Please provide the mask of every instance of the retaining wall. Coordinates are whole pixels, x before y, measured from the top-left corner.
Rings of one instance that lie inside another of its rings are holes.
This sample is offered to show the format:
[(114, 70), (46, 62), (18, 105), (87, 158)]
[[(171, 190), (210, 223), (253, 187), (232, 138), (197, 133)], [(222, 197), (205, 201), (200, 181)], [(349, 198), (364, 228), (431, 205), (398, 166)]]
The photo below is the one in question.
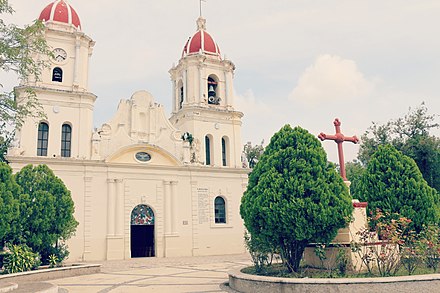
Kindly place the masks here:
[(99, 273), (101, 269), (101, 264), (75, 264), (70, 266), (57, 268), (35, 270), (12, 274), (0, 275), (0, 282), (12, 282), (16, 283), (23, 282), (29, 282), (44, 281), (56, 279), (90, 274)]
[(398, 292), (425, 293), (440, 292), (440, 274), (377, 278), (336, 278), (332, 279), (322, 278), (281, 278), (260, 276), (245, 274), (238, 270), (229, 273), (229, 286), (236, 291), (246, 293), (301, 293), (305, 292), (310, 293), (319, 292), (334, 293), (371, 293), (388, 292), (386, 293)]

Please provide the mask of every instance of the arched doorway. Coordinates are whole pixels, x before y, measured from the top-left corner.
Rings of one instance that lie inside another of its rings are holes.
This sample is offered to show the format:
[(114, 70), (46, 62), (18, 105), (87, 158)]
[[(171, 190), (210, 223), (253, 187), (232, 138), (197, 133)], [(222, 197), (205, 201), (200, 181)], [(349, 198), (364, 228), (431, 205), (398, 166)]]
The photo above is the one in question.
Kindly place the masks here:
[(153, 210), (149, 206), (140, 204), (134, 208), (131, 214), (131, 258), (140, 257), (155, 257), (154, 225), (155, 221)]

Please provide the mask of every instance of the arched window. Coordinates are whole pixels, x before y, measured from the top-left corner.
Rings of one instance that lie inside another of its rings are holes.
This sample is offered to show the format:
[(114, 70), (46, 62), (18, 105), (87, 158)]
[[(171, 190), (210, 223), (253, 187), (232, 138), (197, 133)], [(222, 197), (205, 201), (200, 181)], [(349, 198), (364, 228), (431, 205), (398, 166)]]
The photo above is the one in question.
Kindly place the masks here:
[(211, 165), (211, 139), (208, 135), (206, 136), (205, 137), (205, 164), (207, 165)]
[(221, 104), (220, 103), (220, 98), (218, 95), (217, 86), (218, 88), (218, 83), (217, 79), (214, 75), (210, 75), (208, 78), (207, 84), (208, 88), (208, 104), (217, 105)]
[(57, 82), (62, 82), (63, 78), (63, 70), (59, 67), (55, 67), (53, 70), (52, 77), (52, 81)]
[(182, 85), (180, 88), (180, 96), (179, 105), (179, 109), (181, 109), (184, 101), (184, 89)]
[(177, 106), (177, 110), (182, 109), (183, 104), (184, 100), (184, 90), (183, 81), (181, 80), (179, 80), (177, 84), (176, 100)]
[(227, 147), (228, 149), (227, 143), (227, 139), (224, 137), (223, 137), (221, 142), (222, 144), (222, 164), (223, 166), (227, 166), (228, 161), (227, 158)]
[(48, 142), (49, 127), (47, 123), (43, 122), (41, 122), (38, 127), (38, 131), (37, 150), (37, 156), (47, 156)]
[(216, 197), (214, 202), (215, 208), (215, 223), (226, 223), (226, 216), (225, 201), (221, 196), (217, 196), (219, 197)]
[(67, 124), (63, 124), (62, 126), (61, 145), (61, 157), (70, 157), (71, 155), (71, 140), (72, 130), (71, 126)]

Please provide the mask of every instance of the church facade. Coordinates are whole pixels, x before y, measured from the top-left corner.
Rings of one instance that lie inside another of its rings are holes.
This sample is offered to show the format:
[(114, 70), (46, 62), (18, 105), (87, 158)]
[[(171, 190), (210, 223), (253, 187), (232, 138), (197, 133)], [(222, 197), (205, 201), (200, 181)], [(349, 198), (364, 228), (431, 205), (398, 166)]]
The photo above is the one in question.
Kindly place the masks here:
[(167, 118), (164, 108), (146, 91), (138, 91), (128, 100), (121, 100), (112, 119), (97, 129), (93, 128), (93, 109), (97, 97), (89, 91), (89, 61), (93, 54), (94, 41), (82, 31), (79, 15), (66, 1), (56, 0), (43, 9), (39, 18), (46, 24), (46, 39), (53, 52), (49, 67), (43, 70), (41, 80), (29, 82), (16, 88), (19, 94), (28, 86), (33, 88), (47, 116), (39, 120), (29, 119), (17, 131), (15, 145), (8, 151), (8, 158), (15, 172), (28, 164), (46, 164), (62, 179), (70, 191), (75, 204), (75, 217), (79, 224), (75, 235), (67, 242), (70, 253), (69, 261), (114, 260), (136, 257), (158, 257), (212, 255), (244, 252), (243, 238), (244, 228), (239, 213), (240, 200), (247, 185), (247, 169), (242, 166), (241, 118), (244, 114), (234, 109), (233, 78), (235, 66), (231, 61), (222, 58), (218, 45), (206, 30), (206, 21), (202, 18), (197, 19), (197, 30), (184, 46), (181, 59), (170, 71), (172, 83), (172, 115)]

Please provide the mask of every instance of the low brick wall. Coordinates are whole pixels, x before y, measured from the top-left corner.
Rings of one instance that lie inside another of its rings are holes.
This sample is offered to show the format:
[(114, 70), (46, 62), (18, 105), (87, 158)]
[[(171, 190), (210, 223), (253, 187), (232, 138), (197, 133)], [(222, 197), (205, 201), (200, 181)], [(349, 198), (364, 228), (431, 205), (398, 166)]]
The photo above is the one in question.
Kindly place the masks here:
[(23, 282), (34, 282), (52, 280), (62, 278), (84, 275), (99, 273), (101, 270), (101, 264), (74, 264), (66, 267), (43, 269), (12, 274), (0, 275), (0, 282), (12, 282), (16, 283)]
[(440, 292), (440, 274), (377, 278), (336, 278), (332, 279), (320, 278), (284, 278), (268, 277), (245, 274), (238, 270), (229, 273), (229, 287), (237, 291), (244, 293), (301, 293), (305, 292), (309, 293), (320, 292), (333, 293), (331, 292), (346, 293), (368, 293), (373, 292), (377, 293), (382, 292), (390, 293), (395, 292), (403, 293), (407, 292), (414, 293), (423, 293)]

